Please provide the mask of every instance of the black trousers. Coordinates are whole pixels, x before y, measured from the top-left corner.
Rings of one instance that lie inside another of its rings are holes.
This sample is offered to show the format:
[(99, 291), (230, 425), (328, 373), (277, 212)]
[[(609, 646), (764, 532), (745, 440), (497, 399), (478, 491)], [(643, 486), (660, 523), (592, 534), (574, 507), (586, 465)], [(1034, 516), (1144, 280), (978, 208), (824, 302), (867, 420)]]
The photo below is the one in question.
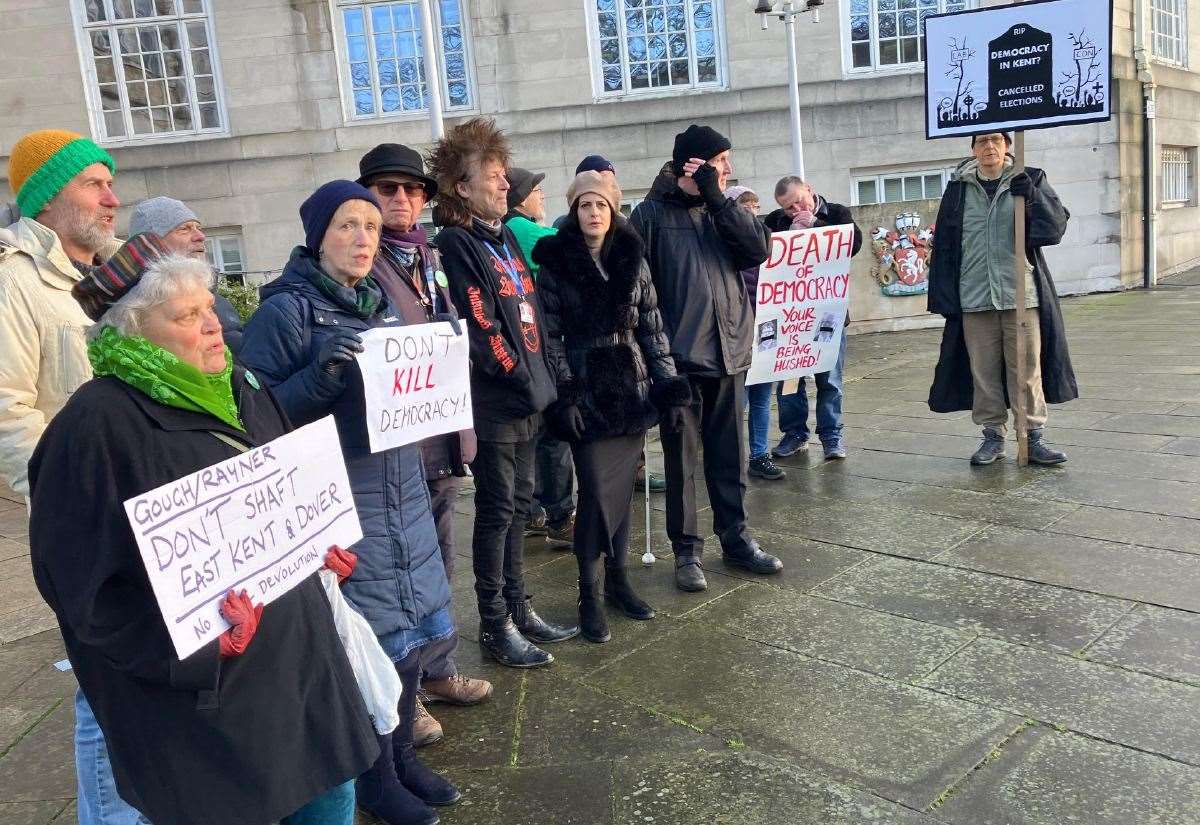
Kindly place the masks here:
[[(431, 506), (435, 522), (439, 545), (447, 580), (452, 582), (455, 566), (455, 534), (454, 527), (455, 505), (462, 486), (462, 479), (455, 475), (427, 481), (431, 499)], [(422, 647), (421, 664), (422, 678), (432, 680), (451, 678), (458, 672), (455, 657), (459, 635), (455, 632), (446, 638), (433, 641)]]
[(555, 438), (549, 431), (543, 430), (538, 437), (536, 449), (536, 465), (534, 497), (546, 513), (548, 525), (557, 526), (567, 519), (575, 509), (573, 498), (574, 478), (571, 449), (568, 444)]
[(711, 377), (690, 376), (695, 400), (686, 409), (682, 428), (674, 432), (662, 432), (666, 477), (666, 513), (667, 531), (676, 556), (701, 556), (704, 542), (697, 525), (695, 478), (701, 445), (703, 449), (704, 476), (713, 513), (713, 531), (718, 537), (724, 553), (742, 553), (749, 549), (752, 542), (745, 523), (744, 497), (747, 484), (747, 452), (742, 418), (745, 373), (731, 376)]
[(635, 476), (642, 455), (643, 435), (637, 434), (572, 445), (578, 484), (578, 502), (574, 535), (574, 548), (578, 563), (581, 587), (597, 582), (599, 573), (599, 561), (602, 557), (617, 565), (623, 565), (628, 551), (631, 501)]
[(524, 528), (528, 518), (532, 498), (535, 438), (505, 443), (479, 438), (476, 459), (471, 466), (475, 479), (475, 517), (472, 543), (473, 565), (480, 618), (485, 624), (496, 625), (502, 623), (508, 612), (508, 605), (524, 602), (523, 559)]

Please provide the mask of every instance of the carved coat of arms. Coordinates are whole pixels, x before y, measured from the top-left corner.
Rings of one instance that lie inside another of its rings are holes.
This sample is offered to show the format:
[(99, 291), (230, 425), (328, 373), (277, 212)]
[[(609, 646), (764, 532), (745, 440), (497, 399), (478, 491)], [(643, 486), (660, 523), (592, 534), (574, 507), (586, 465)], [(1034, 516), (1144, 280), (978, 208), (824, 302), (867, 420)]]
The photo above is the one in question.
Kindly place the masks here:
[(880, 284), (882, 293), (887, 296), (896, 296), (924, 294), (928, 291), (927, 274), (933, 251), (934, 225), (922, 229), (920, 215), (914, 212), (896, 214), (894, 230), (881, 226), (875, 228), (872, 233), (872, 247), (876, 260), (872, 267), (872, 274)]

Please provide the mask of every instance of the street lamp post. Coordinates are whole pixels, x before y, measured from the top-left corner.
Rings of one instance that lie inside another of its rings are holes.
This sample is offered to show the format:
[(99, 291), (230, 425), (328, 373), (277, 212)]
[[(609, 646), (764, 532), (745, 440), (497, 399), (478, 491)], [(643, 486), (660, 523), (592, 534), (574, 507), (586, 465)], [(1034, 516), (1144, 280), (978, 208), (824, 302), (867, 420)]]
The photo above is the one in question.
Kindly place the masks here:
[(814, 23), (820, 23), (820, 10), (823, 0), (804, 0), (805, 4), (803, 8), (799, 8), (794, 0), (785, 0), (777, 12), (774, 8), (776, 0), (749, 0), (756, 3), (753, 11), (760, 16), (762, 29), (768, 29), (768, 16), (774, 14), (785, 24), (788, 58), (788, 78), (793, 172), (804, 180), (806, 177), (803, 150), (802, 129), (800, 115), (800, 109), (797, 46), (795, 23), (796, 15), (812, 11)]

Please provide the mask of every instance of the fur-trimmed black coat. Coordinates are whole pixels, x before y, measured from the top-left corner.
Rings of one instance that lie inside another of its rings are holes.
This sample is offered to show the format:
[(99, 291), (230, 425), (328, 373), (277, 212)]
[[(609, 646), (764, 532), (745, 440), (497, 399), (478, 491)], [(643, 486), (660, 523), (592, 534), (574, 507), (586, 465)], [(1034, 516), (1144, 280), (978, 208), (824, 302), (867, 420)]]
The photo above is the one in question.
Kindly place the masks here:
[(556, 406), (547, 412), (547, 421), (554, 429), (560, 411), (573, 404), (579, 407), (584, 423), (583, 441), (594, 441), (617, 436), (638, 434), (655, 425), (661, 409), (689, 404), (692, 390), (686, 377), (677, 375), (641, 239), (624, 218), (617, 216), (614, 230), (601, 252), (602, 273), (588, 250), (578, 226), (570, 221), (555, 235), (540, 239), (533, 250), (532, 257), (540, 268), (538, 284), (541, 291), (547, 359), (558, 390)]

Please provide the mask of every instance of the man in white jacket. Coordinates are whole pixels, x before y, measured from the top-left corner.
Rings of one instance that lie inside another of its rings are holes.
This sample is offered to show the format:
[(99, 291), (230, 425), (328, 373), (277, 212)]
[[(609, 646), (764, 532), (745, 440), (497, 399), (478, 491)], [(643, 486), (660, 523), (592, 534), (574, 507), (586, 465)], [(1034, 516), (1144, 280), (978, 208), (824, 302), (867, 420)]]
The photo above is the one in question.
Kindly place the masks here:
[[(42, 130), (26, 135), (14, 145), (9, 162), (9, 181), (22, 217), (0, 232), (0, 475), (16, 492), (28, 496), (27, 463), (46, 426), (75, 390), (92, 377), (84, 332), (92, 323), (70, 292), (86, 271), (105, 262), (121, 245), (115, 241), (115, 212), (120, 203), (112, 188), (115, 163), (108, 153), (88, 139), (64, 130)], [(82, 692), (77, 690), (75, 742), (79, 821), (91, 825), (149, 825), (143, 816), (119, 797), (101, 730)]]
[(28, 495), (27, 463), (50, 418), (60, 410), (72, 392), (91, 377), (84, 332), (91, 323), (70, 292), (87, 268), (101, 263), (120, 246), (114, 241), (116, 208), (121, 204), (111, 188), (116, 164), (104, 149), (75, 133), (44, 129), (24, 136), (13, 148), (9, 163), (9, 182), (23, 217), (5, 229), (0, 228), (0, 475), (17, 493)]

